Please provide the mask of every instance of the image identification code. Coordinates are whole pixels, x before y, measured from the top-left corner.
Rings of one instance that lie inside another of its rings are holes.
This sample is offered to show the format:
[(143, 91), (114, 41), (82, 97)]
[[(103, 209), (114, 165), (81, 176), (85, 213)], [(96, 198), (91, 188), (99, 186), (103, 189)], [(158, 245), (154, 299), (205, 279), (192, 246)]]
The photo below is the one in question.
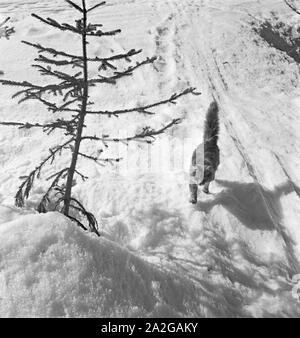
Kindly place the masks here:
[(144, 326), (143, 325), (127, 324), (113, 324), (110, 322), (107, 324), (101, 325), (101, 333), (122, 333), (127, 334), (130, 336), (136, 332), (153, 333), (195, 333), (197, 329), (198, 323), (192, 323), (194, 322), (186, 323), (177, 323), (173, 322), (169, 323), (159, 322), (160, 323), (152, 322), (146, 322)]

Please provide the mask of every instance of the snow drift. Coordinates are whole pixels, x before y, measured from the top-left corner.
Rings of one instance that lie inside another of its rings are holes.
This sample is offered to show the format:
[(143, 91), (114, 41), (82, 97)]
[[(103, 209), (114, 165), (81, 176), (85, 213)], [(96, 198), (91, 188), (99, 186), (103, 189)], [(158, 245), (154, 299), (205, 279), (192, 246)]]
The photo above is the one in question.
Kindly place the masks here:
[(194, 288), (192, 284), (173, 274), (163, 272), (112, 242), (83, 232), (75, 227), (69, 220), (59, 213), (50, 213), (43, 215), (26, 215), (9, 222), (1, 224), (0, 229), (1, 242), (0, 247), (0, 317), (105, 317), (117, 316), (122, 317), (157, 316), (161, 317), (187, 315), (195, 313), (199, 305), (194, 297)]

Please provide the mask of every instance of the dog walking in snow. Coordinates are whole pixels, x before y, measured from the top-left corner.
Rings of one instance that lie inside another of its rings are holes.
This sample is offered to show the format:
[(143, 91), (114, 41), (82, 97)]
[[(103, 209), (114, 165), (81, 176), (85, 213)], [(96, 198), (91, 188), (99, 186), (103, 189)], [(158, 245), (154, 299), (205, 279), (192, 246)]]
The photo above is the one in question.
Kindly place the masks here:
[(197, 201), (198, 185), (204, 185), (203, 192), (207, 194), (209, 193), (209, 183), (215, 179), (215, 173), (218, 167), (219, 163), (219, 149), (217, 143), (218, 139), (219, 127), (219, 120), (218, 111), (219, 111), (217, 103), (214, 100), (210, 105), (207, 112), (205, 121), (203, 142), (195, 149), (193, 153), (192, 158), (190, 169), (190, 180), (189, 184), (190, 194), (190, 202), (194, 204), (198, 202)]

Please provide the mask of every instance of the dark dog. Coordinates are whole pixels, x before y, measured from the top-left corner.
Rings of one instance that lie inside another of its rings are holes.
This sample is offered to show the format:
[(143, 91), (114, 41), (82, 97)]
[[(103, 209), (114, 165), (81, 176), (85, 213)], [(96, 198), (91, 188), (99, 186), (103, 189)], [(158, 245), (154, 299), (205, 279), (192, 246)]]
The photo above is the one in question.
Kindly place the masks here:
[(215, 173), (217, 169), (220, 162), (219, 157), (219, 149), (217, 144), (219, 131), (219, 120), (218, 111), (219, 111), (217, 103), (214, 100), (210, 105), (207, 112), (206, 117), (204, 131), (203, 143), (198, 146), (193, 152), (190, 170), (190, 182), (189, 186), (191, 195), (190, 202), (194, 204), (197, 202), (198, 185), (204, 185), (203, 191), (206, 193), (209, 193), (209, 183), (215, 179)]

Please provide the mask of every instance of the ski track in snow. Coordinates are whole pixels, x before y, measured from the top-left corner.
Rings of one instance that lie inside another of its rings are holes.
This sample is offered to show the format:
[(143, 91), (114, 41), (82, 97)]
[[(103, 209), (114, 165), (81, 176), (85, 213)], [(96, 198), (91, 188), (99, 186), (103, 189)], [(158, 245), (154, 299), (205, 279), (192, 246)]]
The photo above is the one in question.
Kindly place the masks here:
[[(291, 294), (293, 275), (300, 273), (299, 189), (300, 182), (299, 139), (296, 103), (292, 103), (292, 92), (297, 93), (298, 67), (281, 58), (280, 53), (261, 43), (259, 47), (253, 41), (259, 38), (251, 31), (249, 14), (259, 17), (277, 10), (287, 17), (290, 13), (280, 1), (241, 1), (197, 0), (130, 1), (112, 0), (98, 17), (112, 28), (120, 26), (127, 35), (115, 39), (111, 48), (143, 48), (146, 55), (158, 55), (155, 67), (137, 74), (130, 97), (141, 96), (142, 103), (152, 96), (161, 97), (189, 86), (196, 86), (203, 96), (185, 98), (174, 111), (185, 118), (181, 126), (165, 138), (180, 142), (185, 138), (193, 139), (185, 151), (187, 162), (195, 144), (201, 141), (204, 112), (213, 97), (220, 105), (221, 131), (220, 136), (221, 164), (211, 188), (213, 194), (199, 197), (199, 203), (194, 207), (188, 205), (187, 173), (182, 170), (149, 173), (134, 167), (128, 176), (82, 163), (90, 179), (75, 188), (76, 193), (97, 216), (108, 238), (122, 245), (166, 273), (175, 274), (192, 284), (200, 304), (182, 313), (197, 316), (300, 316), (300, 306)], [(57, 140), (57, 135), (39, 142), (41, 135), (35, 131), (14, 131), (1, 128), (0, 143), (1, 184), (0, 201), (9, 204), (8, 193), (12, 196), (18, 184), (15, 177), (23, 175), (30, 170)], [(40, 40), (44, 35), (53, 43), (61, 37), (54, 32), (31, 28), (22, 23), (23, 30), (18, 32), (18, 23), (30, 13), (68, 16), (70, 10), (60, 1), (18, 1), (1, 2), (0, 14), (11, 16), (17, 31), (17, 37)], [(130, 87), (130, 80), (125, 85), (119, 84), (114, 95), (107, 89), (93, 93), (104, 104), (129, 105), (126, 85)], [(116, 130), (125, 126), (135, 128), (143, 125), (143, 119), (132, 116), (126, 121), (109, 121), (103, 130)], [(5, 103), (0, 111), (1, 119), (18, 118), (21, 110), (5, 96)], [(27, 60), (32, 60), (33, 53), (24, 58), (7, 53), (19, 64), (26, 75)], [(271, 53), (275, 54), (283, 72), (281, 78), (267, 58)], [(154, 155), (163, 157), (166, 150), (162, 139), (154, 147)], [(167, 121), (173, 113), (163, 109), (160, 116), (153, 119), (154, 123)], [(18, 75), (16, 70), (1, 56), (1, 63), (6, 62), (7, 78)], [(139, 162), (145, 161), (145, 152), (152, 150), (134, 145), (132, 149), (139, 150)], [(24, 110), (35, 119), (40, 120), (44, 113), (33, 112), (27, 103)], [(28, 206), (33, 205), (44, 190), (36, 189)], [(94, 52), (110, 45), (105, 40), (102, 45), (92, 47)], [(97, 131), (97, 125), (103, 121), (96, 118), (90, 132)], [(15, 43), (13, 36), (11, 41), (0, 43), (7, 48)], [(120, 149), (131, 159), (136, 160), (132, 152)], [(58, 166), (66, 163), (68, 159), (62, 158)], [(11, 109), (11, 116), (6, 116), (6, 109)], [(94, 152), (91, 145), (86, 148)]]

